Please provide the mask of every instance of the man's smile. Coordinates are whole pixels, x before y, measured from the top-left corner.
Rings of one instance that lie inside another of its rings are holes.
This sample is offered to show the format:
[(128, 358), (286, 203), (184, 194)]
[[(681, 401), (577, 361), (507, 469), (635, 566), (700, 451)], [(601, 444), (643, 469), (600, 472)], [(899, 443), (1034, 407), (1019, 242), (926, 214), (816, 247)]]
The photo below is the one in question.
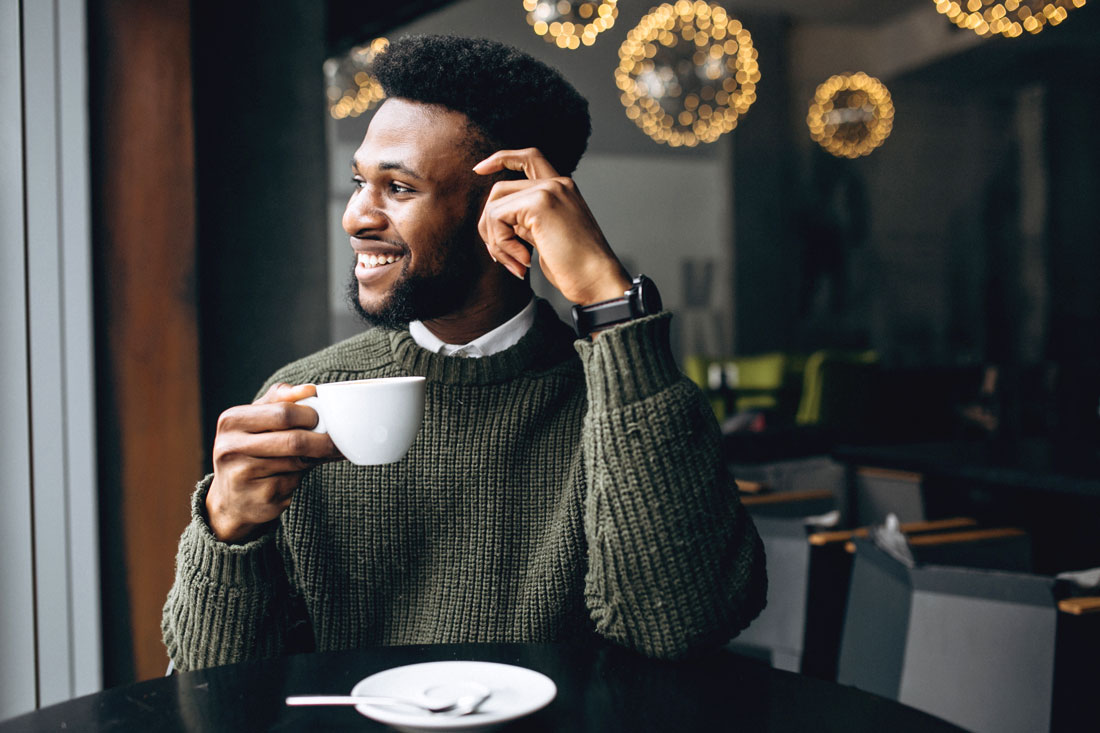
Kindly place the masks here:
[(384, 279), (392, 282), (394, 278), (387, 278), (387, 273), (395, 273), (399, 276), (403, 269), (403, 262), (405, 255), (398, 253), (388, 253), (358, 252), (356, 256), (355, 276), (361, 285), (381, 283)]
[(357, 267), (362, 267), (373, 268), (384, 265), (393, 263), (403, 256), (385, 255), (379, 255), (364, 253), (357, 254)]
[(360, 239), (353, 237), (350, 242), (356, 255), (355, 277), (362, 282), (375, 280), (388, 271), (400, 272), (402, 267), (393, 268), (389, 267), (400, 262), (406, 258), (406, 249), (399, 245), (376, 239)]

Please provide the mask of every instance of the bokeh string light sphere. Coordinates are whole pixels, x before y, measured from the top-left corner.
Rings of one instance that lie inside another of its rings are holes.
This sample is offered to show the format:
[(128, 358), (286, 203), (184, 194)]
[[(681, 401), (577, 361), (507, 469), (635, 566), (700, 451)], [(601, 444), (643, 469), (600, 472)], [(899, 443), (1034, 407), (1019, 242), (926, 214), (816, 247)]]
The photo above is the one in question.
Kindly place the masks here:
[(523, 0), (523, 6), (527, 13), (527, 21), (537, 35), (563, 49), (577, 49), (582, 45), (591, 46), (599, 33), (612, 27), (618, 14), (617, 0)]
[(755, 100), (760, 73), (750, 33), (721, 6), (701, 1), (680, 0), (674, 4), (664, 4), (651, 10), (628, 35), (619, 50), (620, 63), (614, 74), (627, 116), (655, 141), (676, 147), (712, 142), (733, 129)]
[(1070, 11), (1084, 6), (1087, 0), (933, 0), (939, 13), (946, 16), (959, 27), (969, 29), (981, 36), (1001, 35), (1007, 37), (1018, 37), (1025, 33), (1038, 34), (1048, 25), (1057, 25), (1066, 19)]
[(376, 38), (367, 44), (354, 48), (341, 58), (328, 59), (324, 65), (326, 92), (329, 103), (329, 114), (336, 119), (357, 117), (377, 104), (385, 96), (381, 87), (368, 72), (369, 66), (375, 57), (388, 47), (388, 40), (384, 38)]
[(834, 75), (818, 86), (808, 112), (807, 121), (811, 137), (830, 153), (838, 157), (855, 158), (867, 155), (882, 144), (892, 131), (895, 110), (888, 90), (879, 80), (864, 73)]

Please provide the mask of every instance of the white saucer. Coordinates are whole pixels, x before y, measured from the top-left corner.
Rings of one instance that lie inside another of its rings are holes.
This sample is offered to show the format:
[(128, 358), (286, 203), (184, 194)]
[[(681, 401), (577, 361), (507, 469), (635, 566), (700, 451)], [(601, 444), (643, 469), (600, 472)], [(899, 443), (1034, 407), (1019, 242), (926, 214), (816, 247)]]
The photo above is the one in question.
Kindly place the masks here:
[(554, 699), (557, 691), (555, 683), (543, 674), (527, 668), (497, 663), (473, 661), (442, 661), (408, 665), (383, 671), (361, 680), (351, 691), (351, 695), (378, 695), (400, 697), (418, 697), (426, 694), (453, 697), (470, 691), (471, 683), (488, 687), (492, 694), (474, 713), (458, 717), (395, 706), (357, 705), (356, 709), (364, 716), (405, 731), (482, 730), (527, 715), (544, 707)]

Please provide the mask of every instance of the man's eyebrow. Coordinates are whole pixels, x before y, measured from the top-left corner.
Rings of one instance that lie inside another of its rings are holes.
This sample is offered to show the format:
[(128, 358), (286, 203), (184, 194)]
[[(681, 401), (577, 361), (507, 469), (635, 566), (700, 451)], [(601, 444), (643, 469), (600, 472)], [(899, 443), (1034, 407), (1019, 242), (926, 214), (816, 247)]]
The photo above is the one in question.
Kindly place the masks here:
[[(401, 163), (393, 161), (384, 161), (377, 164), (378, 169), (384, 171), (397, 171), (405, 175), (421, 180), (425, 180), (424, 177), (405, 165)], [(354, 156), (350, 162), (353, 171), (359, 171), (358, 162)]]

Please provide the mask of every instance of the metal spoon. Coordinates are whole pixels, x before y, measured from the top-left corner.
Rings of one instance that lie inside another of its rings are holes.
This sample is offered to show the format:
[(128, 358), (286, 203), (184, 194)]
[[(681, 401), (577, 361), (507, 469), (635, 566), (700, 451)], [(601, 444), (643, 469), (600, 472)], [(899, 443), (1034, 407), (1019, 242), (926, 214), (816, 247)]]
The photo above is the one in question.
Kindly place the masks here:
[(388, 706), (393, 705), (401, 705), (415, 707), (433, 713), (450, 713), (456, 716), (472, 714), (490, 697), (491, 692), (487, 687), (475, 693), (462, 695), (452, 700), (411, 699), (387, 696), (335, 695), (290, 696), (286, 698), (286, 704), (292, 706), (315, 705), (358, 705), (362, 704)]

